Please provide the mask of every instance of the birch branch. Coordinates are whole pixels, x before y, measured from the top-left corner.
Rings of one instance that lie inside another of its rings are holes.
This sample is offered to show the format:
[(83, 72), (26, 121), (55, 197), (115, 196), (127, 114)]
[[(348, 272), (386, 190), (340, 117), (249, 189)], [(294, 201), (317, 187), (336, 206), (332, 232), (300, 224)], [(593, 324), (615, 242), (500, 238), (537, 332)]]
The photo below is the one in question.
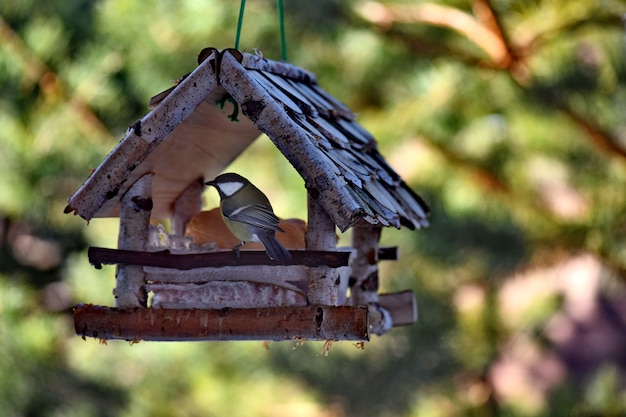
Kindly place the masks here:
[(158, 309), (150, 308), (120, 309), (90, 305), (77, 305), (74, 311), (75, 330), (79, 336), (88, 337), (134, 341), (208, 341), (231, 340), (342, 340), (365, 341), (369, 340), (368, 322), (368, 311), (367, 307), (329, 306), (280, 307), (248, 309), (233, 309), (229, 308), (208, 310), (190, 309)]
[[(153, 204), (151, 197), (152, 174), (146, 174), (136, 181), (122, 197), (120, 201), (121, 205), (118, 241), (118, 247), (123, 250), (144, 250), (147, 244), (149, 223)], [(116, 307), (122, 307), (147, 306), (146, 275), (142, 267), (135, 265), (119, 265), (116, 271), (116, 286), (113, 292)]]
[(90, 247), (88, 251), (89, 261), (98, 269), (104, 264), (116, 264), (148, 266), (186, 270), (205, 267), (212, 267), (216, 268), (230, 266), (268, 265), (275, 266), (302, 265), (311, 267), (324, 266), (335, 268), (348, 265), (350, 252), (312, 251), (290, 251), (292, 259), (284, 261), (274, 261), (269, 259), (265, 251), (241, 251), (238, 259), (232, 250), (208, 253), (184, 254), (172, 254), (168, 250), (156, 252), (135, 251)]

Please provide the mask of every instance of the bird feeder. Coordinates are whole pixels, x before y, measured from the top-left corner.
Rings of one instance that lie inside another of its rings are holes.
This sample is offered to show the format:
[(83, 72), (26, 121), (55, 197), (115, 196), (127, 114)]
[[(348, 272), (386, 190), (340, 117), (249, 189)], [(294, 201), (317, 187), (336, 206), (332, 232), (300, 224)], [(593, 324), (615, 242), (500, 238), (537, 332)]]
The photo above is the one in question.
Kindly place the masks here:
[[(89, 261), (98, 268), (103, 264), (117, 264), (113, 307), (80, 304), (74, 310), (76, 334), (103, 339), (173, 341), (232, 340), (369, 340), (371, 334), (383, 334), (395, 326), (411, 324), (417, 320), (416, 300), (412, 291), (379, 295), (378, 261), (396, 258), (396, 249), (378, 247), (382, 227), (419, 229), (428, 225), (428, 208), (379, 154), (374, 138), (356, 122), (356, 115), (320, 87), (314, 75), (300, 68), (236, 50), (207, 48), (200, 53), (198, 68), (180, 79), (176, 86), (152, 98), (152, 110), (129, 128), (124, 138), (70, 198), (65, 213), (73, 212), (88, 221), (98, 217), (119, 217), (118, 249), (89, 248)], [(225, 226), (215, 211), (201, 212), (203, 183), (219, 174), (263, 132), (304, 179), (308, 201), (308, 222), (284, 221), (281, 225), (295, 241), (284, 243), (292, 256), (288, 261), (271, 261), (263, 251), (243, 251), (235, 257), (230, 243), (219, 243)], [(352, 228), (351, 248), (337, 248), (336, 227), (343, 232)], [(152, 225), (155, 219), (170, 218), (170, 231)], [(199, 244), (198, 235), (207, 234)]]

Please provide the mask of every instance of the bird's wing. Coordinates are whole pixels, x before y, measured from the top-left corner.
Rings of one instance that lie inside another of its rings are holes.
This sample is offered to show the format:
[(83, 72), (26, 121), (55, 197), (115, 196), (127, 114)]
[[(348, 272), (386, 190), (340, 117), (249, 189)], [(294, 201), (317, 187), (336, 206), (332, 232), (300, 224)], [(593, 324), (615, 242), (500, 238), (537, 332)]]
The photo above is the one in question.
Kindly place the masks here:
[(223, 215), (230, 220), (244, 223), (264, 229), (283, 231), (278, 225), (280, 221), (270, 208), (263, 205), (253, 204), (239, 207), (229, 212), (225, 210)]

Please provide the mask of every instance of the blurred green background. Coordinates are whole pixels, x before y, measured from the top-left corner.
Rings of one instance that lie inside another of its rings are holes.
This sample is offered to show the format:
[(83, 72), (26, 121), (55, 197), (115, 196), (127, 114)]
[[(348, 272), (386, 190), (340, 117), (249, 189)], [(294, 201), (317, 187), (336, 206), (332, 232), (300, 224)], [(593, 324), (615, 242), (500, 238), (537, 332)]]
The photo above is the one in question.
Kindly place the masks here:
[[(382, 265), (383, 290), (415, 290), (421, 318), (417, 324), (373, 339), (362, 351), (350, 343), (335, 343), (326, 357), (321, 344), (263, 343), (138, 343), (83, 341), (73, 333), (71, 309), (78, 302), (112, 305), (113, 266), (96, 272), (87, 262), (88, 245), (116, 247), (117, 221), (97, 218), (87, 226), (80, 218), (62, 214), (67, 200), (137, 118), (146, 113), (149, 98), (195, 67), (197, 53), (206, 46), (233, 47), (239, 2), (220, 0), (100, 0), (5, 0), (0, 3), (0, 411), (2, 416), (451, 416), (626, 416), (626, 33), (622, 19), (626, 5), (619, 0), (483, 0), (399, 1), (284, 0), (289, 61), (316, 73), (322, 87), (357, 111), (361, 123), (374, 134), (386, 159), (432, 207), (432, 227), (420, 232), (385, 230), (382, 244), (400, 246), (401, 261)], [(266, 138), (261, 138), (232, 167), (265, 189), (281, 217), (305, 217), (306, 202), (301, 179)], [(276, 4), (269, 0), (248, 0), (240, 47), (276, 60), (281, 57)]]

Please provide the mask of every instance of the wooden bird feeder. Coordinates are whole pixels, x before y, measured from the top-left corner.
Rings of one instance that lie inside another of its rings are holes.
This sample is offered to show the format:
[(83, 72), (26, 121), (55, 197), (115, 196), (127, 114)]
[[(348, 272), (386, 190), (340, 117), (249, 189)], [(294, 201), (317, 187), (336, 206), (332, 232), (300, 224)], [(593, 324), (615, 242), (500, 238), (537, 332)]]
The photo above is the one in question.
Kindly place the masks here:
[[(355, 122), (356, 116), (348, 108), (319, 87), (313, 74), (284, 62), (277, 62), (233, 49), (219, 50), (210, 47), (200, 52), (198, 68), (178, 81), (177, 85), (151, 99), (153, 110), (131, 126), (123, 139), (70, 199), (66, 209), (89, 221), (95, 217), (120, 217), (118, 249), (89, 248), (89, 259), (98, 269), (101, 264), (117, 264), (114, 308), (82, 304), (74, 308), (76, 334), (103, 339), (174, 341), (229, 340), (369, 340), (370, 334), (383, 334), (395, 326), (411, 324), (417, 320), (416, 300), (412, 291), (389, 294), (378, 294), (378, 261), (396, 258), (396, 249), (378, 247), (382, 227), (419, 229), (428, 225), (428, 207), (383, 160), (371, 135)], [(263, 251), (242, 251), (240, 257), (234, 256), (231, 243), (219, 243), (221, 230), (225, 227), (214, 211), (201, 212), (203, 182), (216, 177), (261, 134), (265, 133), (304, 179), (308, 195), (308, 219), (305, 227), (302, 222), (285, 221), (280, 224), (297, 243), (285, 243), (293, 258), (285, 262), (271, 261)], [(336, 248), (336, 226), (343, 232), (352, 227), (352, 248)], [(152, 225), (150, 220), (170, 218), (171, 232)]]

